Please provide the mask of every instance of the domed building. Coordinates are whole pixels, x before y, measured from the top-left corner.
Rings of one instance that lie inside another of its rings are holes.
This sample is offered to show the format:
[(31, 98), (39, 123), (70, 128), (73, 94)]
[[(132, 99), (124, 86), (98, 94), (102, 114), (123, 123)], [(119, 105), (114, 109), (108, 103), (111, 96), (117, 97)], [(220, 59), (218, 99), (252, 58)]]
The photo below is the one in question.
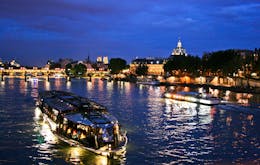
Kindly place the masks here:
[(178, 46), (174, 49), (173, 50), (171, 55), (173, 56), (176, 55), (182, 55), (187, 56), (186, 50), (182, 47), (182, 43), (180, 39), (179, 38), (177, 45)]

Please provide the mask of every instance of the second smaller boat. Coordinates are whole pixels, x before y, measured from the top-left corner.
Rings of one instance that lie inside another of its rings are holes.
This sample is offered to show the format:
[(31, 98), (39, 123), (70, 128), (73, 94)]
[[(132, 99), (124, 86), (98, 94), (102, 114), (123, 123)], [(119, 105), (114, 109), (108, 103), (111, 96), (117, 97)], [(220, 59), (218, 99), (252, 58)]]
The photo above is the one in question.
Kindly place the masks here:
[(185, 91), (175, 93), (170, 91), (164, 93), (163, 97), (178, 100), (192, 102), (202, 104), (209, 105), (213, 105), (220, 104), (221, 102), (221, 100), (219, 98), (213, 97), (210, 95), (204, 93), (194, 92), (183, 92)]

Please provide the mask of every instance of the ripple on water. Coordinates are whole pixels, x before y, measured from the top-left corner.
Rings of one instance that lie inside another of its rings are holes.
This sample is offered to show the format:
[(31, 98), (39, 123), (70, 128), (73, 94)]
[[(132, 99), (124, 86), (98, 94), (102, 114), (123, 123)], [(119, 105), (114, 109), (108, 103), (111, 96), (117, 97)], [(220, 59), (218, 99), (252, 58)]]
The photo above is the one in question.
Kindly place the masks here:
[[(23, 162), (26, 164), (220, 164), (224, 163), (228, 164), (233, 163), (248, 164), (252, 163), (259, 164), (259, 118), (259, 111), (251, 108), (232, 105), (228, 106), (225, 105), (212, 107), (177, 101), (161, 98), (162, 93), (166, 90), (162, 87), (139, 86), (129, 83), (111, 83), (93, 79), (92, 81), (78, 80), (72, 80), (69, 84), (62, 80), (60, 81), (52, 80), (49, 82), (41, 81), (37, 84), (28, 83), (18, 80), (11, 81), (0, 84), (0, 152), (0, 163), (10, 162), (14, 163)], [(114, 161), (90, 153), (68, 145), (60, 141), (55, 141), (43, 124), (35, 114), (34, 109), (34, 100), (40, 90), (50, 90), (55, 89), (71, 91), (83, 96), (86, 96), (108, 107), (109, 111), (118, 118), (119, 122), (127, 129), (129, 140), (126, 157), (120, 158)], [(257, 101), (258, 96), (254, 96)], [(12, 155), (16, 155), (15, 159)]]

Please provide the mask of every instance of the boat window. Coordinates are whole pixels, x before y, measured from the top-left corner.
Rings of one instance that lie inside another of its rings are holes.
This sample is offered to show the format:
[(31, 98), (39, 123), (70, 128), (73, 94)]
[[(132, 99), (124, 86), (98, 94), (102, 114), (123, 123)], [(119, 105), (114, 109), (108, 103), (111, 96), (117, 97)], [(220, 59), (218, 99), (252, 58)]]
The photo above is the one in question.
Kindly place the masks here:
[(67, 118), (64, 118), (63, 123), (65, 124), (69, 123), (68, 122)]
[(67, 127), (67, 125), (63, 125), (63, 131), (66, 131)]
[(99, 134), (102, 134), (103, 133), (103, 129), (101, 127), (99, 130)]
[(80, 139), (85, 139), (86, 138), (86, 134), (82, 132), (80, 135)]
[(59, 114), (58, 110), (54, 109), (53, 108), (53, 112), (56, 116), (57, 115)]
[(70, 134), (71, 133), (71, 129), (70, 127), (67, 131), (67, 134)]
[(72, 138), (74, 138), (74, 139), (78, 137), (77, 130), (74, 129), (72, 133)]

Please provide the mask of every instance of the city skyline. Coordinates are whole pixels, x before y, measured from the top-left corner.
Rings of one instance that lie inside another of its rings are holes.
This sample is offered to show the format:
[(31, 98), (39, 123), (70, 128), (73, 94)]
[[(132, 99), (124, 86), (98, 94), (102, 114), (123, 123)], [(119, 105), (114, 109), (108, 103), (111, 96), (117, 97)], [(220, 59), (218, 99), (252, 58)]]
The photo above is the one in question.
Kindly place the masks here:
[(260, 2), (257, 0), (246, 1), (240, 0), (230, 0), (226, 1), (222, 0), (206, 2), (202, 0), (187, 0), (182, 2), (166, 0), (162, 2), (156, 1), (101, 1), (60, 1), (52, 0), (42, 1), (26, 0), (22, 1), (16, 0), (9, 1), (3, 0), (0, 5), (0, 58), (3, 60), (9, 60), (14, 59), (26, 65), (34, 65), (43, 66), (50, 59), (57, 60), (60, 58), (72, 58), (76, 60), (86, 59), (88, 55), (95, 60), (98, 56), (119, 57), (124, 58), (129, 62), (136, 57), (144, 58), (149, 56), (156, 57), (169, 57), (173, 49), (175, 48), (179, 38), (182, 40), (183, 46), (189, 54), (201, 56), (205, 52), (229, 49), (251, 49), (258, 48), (260, 44), (260, 32), (259, 28), (260, 24)]

